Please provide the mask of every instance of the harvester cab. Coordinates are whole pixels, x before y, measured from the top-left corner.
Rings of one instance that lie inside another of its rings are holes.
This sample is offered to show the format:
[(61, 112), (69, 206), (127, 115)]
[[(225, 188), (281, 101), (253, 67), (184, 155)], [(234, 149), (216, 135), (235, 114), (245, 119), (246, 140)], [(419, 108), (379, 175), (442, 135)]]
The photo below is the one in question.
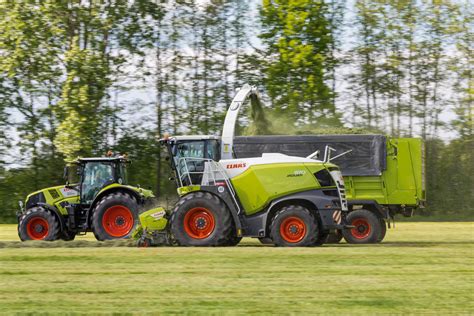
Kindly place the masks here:
[(226, 246), (238, 244), (242, 237), (251, 237), (258, 238), (265, 243), (272, 243), (278, 246), (310, 246), (323, 244), (331, 230), (348, 228), (344, 220), (347, 209), (343, 179), (337, 166), (327, 161), (316, 160), (314, 154), (305, 158), (289, 156), (277, 153), (265, 153), (260, 157), (240, 159), (233, 154), (233, 143), (235, 127), (240, 109), (249, 98), (251, 102), (261, 102), (257, 89), (246, 84), (237, 94), (233, 100), (226, 115), (222, 136), (188, 136), (166, 137), (159, 142), (167, 148), (180, 198), (170, 215), (169, 228), (174, 239), (178, 244), (186, 246)]
[(47, 188), (34, 192), (27, 196), (25, 203), (18, 215), (18, 232), (21, 240), (54, 240), (58, 239), (71, 240), (78, 234), (92, 231), (98, 240), (116, 239), (130, 236), (138, 221), (138, 214), (139, 208), (154, 197), (152, 191), (128, 185), (126, 168), (130, 161), (124, 156), (117, 157), (79, 158), (75, 161), (68, 164), (64, 169), (65, 185)]

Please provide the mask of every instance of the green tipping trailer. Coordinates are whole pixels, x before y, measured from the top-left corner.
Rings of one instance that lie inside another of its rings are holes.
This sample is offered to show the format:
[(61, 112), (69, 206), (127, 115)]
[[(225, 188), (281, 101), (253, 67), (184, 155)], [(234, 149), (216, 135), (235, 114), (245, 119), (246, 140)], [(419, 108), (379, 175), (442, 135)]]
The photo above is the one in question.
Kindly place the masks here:
[[(415, 209), (424, 207), (426, 199), (425, 184), (424, 151), (424, 145), (421, 139), (415, 138), (393, 138), (381, 135), (299, 135), (297, 136), (266, 136), (236, 137), (234, 143), (234, 153), (239, 158), (259, 156), (263, 153), (276, 152), (296, 156), (307, 156), (318, 150), (323, 154), (327, 145), (334, 149), (332, 162), (340, 166), (344, 179), (349, 207), (348, 221), (355, 227), (343, 236), (347, 241), (355, 243), (380, 242), (385, 236), (387, 225), (398, 214), (405, 216), (412, 216)], [(335, 231), (330, 237), (330, 241), (337, 242), (342, 239), (342, 232)], [(377, 231), (378, 238), (373, 238), (373, 231)]]

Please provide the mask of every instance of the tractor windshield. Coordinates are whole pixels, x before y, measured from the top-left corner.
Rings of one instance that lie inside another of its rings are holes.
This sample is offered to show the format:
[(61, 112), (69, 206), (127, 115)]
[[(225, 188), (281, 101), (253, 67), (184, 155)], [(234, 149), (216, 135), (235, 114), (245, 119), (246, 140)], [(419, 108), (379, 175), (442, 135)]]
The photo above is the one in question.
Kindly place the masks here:
[(96, 195), (104, 186), (115, 182), (114, 179), (114, 172), (112, 163), (96, 162), (88, 162), (84, 167), (81, 190), (81, 201), (84, 203), (89, 203), (93, 200)]
[(127, 165), (122, 163), (119, 163), (117, 167), (117, 182), (121, 184), (128, 184), (127, 167)]

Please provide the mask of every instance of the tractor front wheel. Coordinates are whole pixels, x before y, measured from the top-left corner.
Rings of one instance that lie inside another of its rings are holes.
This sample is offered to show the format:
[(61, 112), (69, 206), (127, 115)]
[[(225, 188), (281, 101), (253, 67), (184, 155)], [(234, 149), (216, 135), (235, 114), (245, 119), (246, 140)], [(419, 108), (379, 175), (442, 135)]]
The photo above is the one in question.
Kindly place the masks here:
[(347, 229), (343, 230), (343, 235), (345, 240), (349, 243), (356, 244), (373, 243), (377, 243), (382, 233), (382, 227), (380, 219), (373, 213), (367, 210), (363, 209), (359, 209), (351, 212), (347, 215), (346, 219), (348, 223), (355, 227), (351, 229)]
[(97, 240), (101, 241), (114, 239), (127, 238), (131, 235), (138, 222), (137, 216), (138, 212), (137, 200), (128, 194), (120, 192), (116, 192), (104, 196), (95, 206), (92, 213), (92, 230)]
[(290, 205), (285, 207), (284, 207), (279, 211), (275, 215), (270, 226), (270, 236), (276, 246), (290, 247), (313, 246), (318, 243), (319, 232), (317, 219), (310, 213), (308, 209), (298, 205)]
[(38, 240), (53, 241), (59, 239), (60, 229), (60, 225), (58, 220), (54, 214), (42, 207), (38, 206), (27, 210), (27, 211), (22, 214), (19, 220), (18, 231), (19, 236), (22, 241), (31, 240)]
[(171, 220), (171, 231), (178, 244), (182, 246), (224, 246), (235, 245), (241, 240), (235, 236), (235, 227), (230, 212), (225, 204), (216, 196), (206, 192), (193, 192), (182, 197), (177, 203), (172, 213)]

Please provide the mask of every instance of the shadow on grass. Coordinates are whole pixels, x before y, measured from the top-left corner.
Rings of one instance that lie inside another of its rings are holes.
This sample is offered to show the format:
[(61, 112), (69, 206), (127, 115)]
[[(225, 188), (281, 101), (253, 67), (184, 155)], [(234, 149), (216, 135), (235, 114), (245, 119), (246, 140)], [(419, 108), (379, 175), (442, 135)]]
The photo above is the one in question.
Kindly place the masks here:
[[(25, 242), (17, 241), (6, 241), (0, 242), (0, 249), (3, 248), (98, 248), (102, 247), (106, 248), (117, 247), (137, 247), (137, 242), (133, 240), (115, 240), (113, 241), (105, 241), (101, 242), (97, 241), (54, 241), (50, 242), (46, 241), (29, 241)], [(425, 241), (408, 241), (384, 242), (377, 244), (349, 244), (345, 243), (335, 244), (326, 244), (320, 247), (329, 248), (344, 248), (348, 247), (355, 248), (375, 248), (394, 247), (409, 248), (413, 247), (417, 248), (428, 247), (433, 247), (447, 245), (474, 245), (474, 241), (465, 240), (461, 241), (441, 241), (437, 242)], [(255, 248), (270, 247), (274, 248), (276, 246), (270, 245), (266, 245), (253, 243), (251, 244), (242, 243), (237, 246), (239, 248)], [(228, 249), (233, 247), (224, 247)]]

